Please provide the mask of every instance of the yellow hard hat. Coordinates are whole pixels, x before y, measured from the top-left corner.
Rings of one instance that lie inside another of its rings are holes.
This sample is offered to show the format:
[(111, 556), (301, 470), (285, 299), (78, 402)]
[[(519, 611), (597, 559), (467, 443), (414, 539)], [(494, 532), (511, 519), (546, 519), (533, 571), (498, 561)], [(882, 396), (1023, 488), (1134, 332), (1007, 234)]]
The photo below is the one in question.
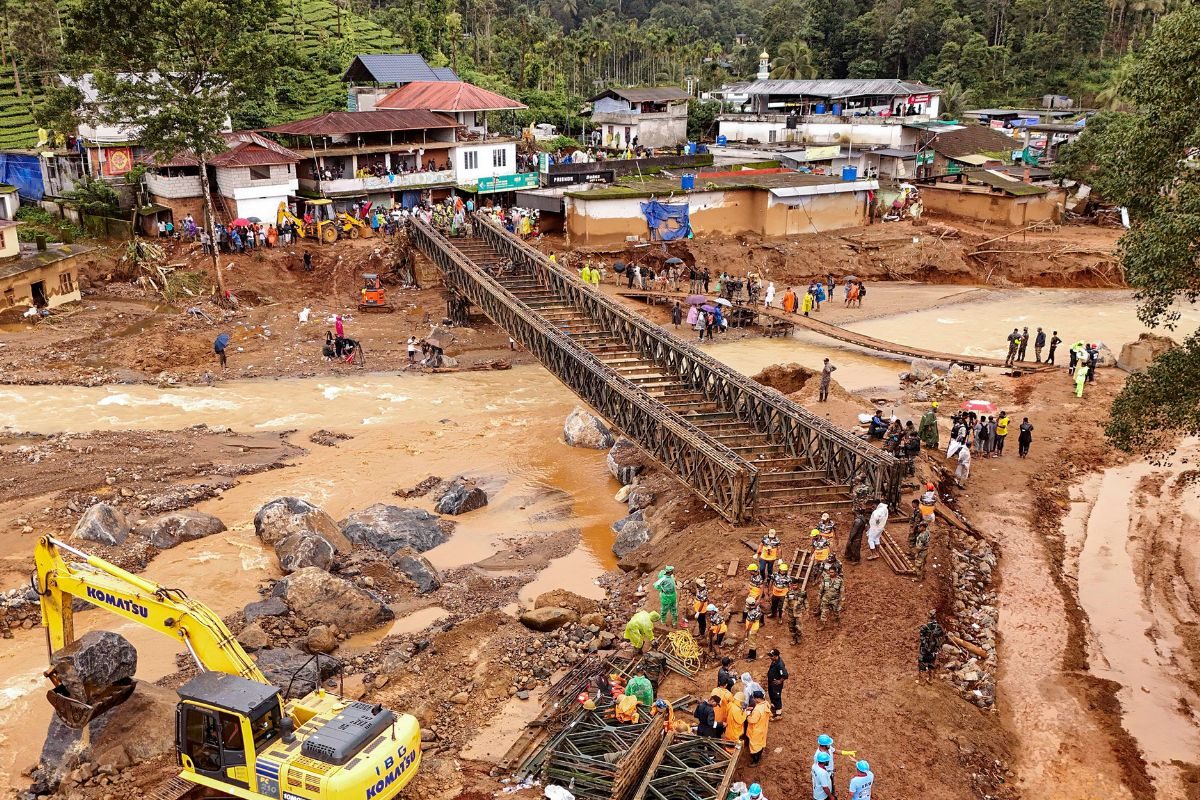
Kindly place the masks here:
[(747, 567), (747, 571), (757, 571), (759, 566), (755, 563), (750, 563)]
[(777, 566), (778, 570), (786, 571), (789, 569), (789, 565), (781, 561)]
[(813, 528), (810, 533), (810, 537), (815, 537), (821, 535), (821, 533), (819, 529)]

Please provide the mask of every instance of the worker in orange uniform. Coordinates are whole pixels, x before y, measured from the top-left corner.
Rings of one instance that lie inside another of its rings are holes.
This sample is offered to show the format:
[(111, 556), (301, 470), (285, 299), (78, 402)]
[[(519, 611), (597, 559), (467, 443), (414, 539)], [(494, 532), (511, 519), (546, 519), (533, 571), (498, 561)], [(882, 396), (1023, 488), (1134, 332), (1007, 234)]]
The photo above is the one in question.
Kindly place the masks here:
[(758, 561), (758, 569), (764, 580), (769, 580), (773, 572), (775, 563), (779, 557), (780, 542), (774, 529), (770, 529), (765, 537), (764, 536), (756, 554)]
[(757, 698), (746, 719), (746, 734), (749, 741), (749, 747), (751, 755), (751, 765), (760, 763), (766, 744), (769, 725), (772, 715), (770, 704), (765, 698)]
[(637, 706), (638, 708), (638, 699), (636, 696), (627, 694), (620, 697), (615, 710), (616, 721), (620, 723), (632, 724), (638, 721)]
[(790, 566), (786, 563), (780, 562), (776, 571), (771, 580), (771, 603), (768, 617), (783, 619), (784, 604), (791, 584), (789, 573)]
[(710, 603), (706, 609), (707, 625), (707, 636), (709, 651), (715, 656), (719, 647), (723, 644), (724, 638), (728, 630), (728, 624), (715, 605)]
[(762, 595), (764, 580), (763, 576), (757, 564), (752, 563), (747, 566), (747, 571), (750, 573), (749, 584), (746, 597), (744, 603), (742, 620), (745, 621), (751, 606), (757, 605)]
[(754, 661), (757, 657), (755, 636), (761, 626), (763, 619), (763, 612), (757, 600), (747, 606), (745, 617), (745, 637), (748, 647), (747, 660)]
[(813, 528), (810, 532), (810, 541), (813, 552), (813, 558), (814, 562), (818, 567), (829, 558), (832, 546), (828, 537), (818, 528)]
[(655, 700), (652, 711), (652, 715), (657, 718), (662, 718), (664, 726), (664, 732), (667, 733), (671, 732), (674, 726), (674, 708), (664, 700), (660, 698)]
[(745, 707), (745, 696), (743, 692), (739, 692), (734, 695), (727, 711), (725, 732), (723, 738), (728, 741), (739, 742), (743, 740), (747, 718), (747, 711)]

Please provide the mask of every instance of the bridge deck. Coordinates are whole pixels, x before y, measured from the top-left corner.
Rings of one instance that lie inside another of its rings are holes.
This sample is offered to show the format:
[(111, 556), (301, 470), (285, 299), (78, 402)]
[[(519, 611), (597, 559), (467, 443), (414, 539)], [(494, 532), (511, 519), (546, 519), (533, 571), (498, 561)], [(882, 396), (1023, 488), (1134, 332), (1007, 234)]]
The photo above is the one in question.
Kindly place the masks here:
[(516, 238), (485, 221), (475, 237), (449, 239), (419, 222), (410, 228), (413, 242), (445, 272), (449, 284), (477, 305), (589, 405), (731, 521), (744, 522), (759, 514), (783, 510), (817, 512), (849, 505), (851, 486), (866, 482), (875, 493), (894, 501), (899, 493), (899, 466), (895, 459), (728, 368), (583, 283)]
[[(927, 360), (951, 363), (970, 368), (988, 367), (1009, 368), (1003, 359), (987, 357), (945, 353), (892, 342), (869, 336), (814, 318), (773, 308), (767, 309), (759, 305), (754, 308), (756, 313), (776, 319), (783, 320), (819, 334), (867, 349)], [(682, 300), (687, 294), (656, 291), (622, 290), (618, 292), (621, 297), (646, 301), (663, 300)], [(1018, 366), (1011, 368), (1014, 374), (1055, 370), (1056, 366), (1029, 362), (1019, 362)]]

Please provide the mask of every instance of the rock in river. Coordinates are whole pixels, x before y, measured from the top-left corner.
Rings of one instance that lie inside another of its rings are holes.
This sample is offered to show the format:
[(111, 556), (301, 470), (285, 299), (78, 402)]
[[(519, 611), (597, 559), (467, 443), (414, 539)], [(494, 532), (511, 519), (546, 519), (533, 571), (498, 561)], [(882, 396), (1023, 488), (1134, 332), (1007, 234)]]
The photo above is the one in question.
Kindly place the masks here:
[(148, 539), (150, 544), (159, 550), (172, 548), (184, 542), (197, 540), (226, 530), (225, 524), (218, 518), (212, 515), (192, 510), (181, 510), (157, 516), (139, 523), (134, 529), (135, 533)]
[(284, 599), (295, 614), (310, 624), (336, 624), (342, 632), (353, 633), (369, 629), (393, 618), (393, 613), (380, 598), (344, 579), (334, 576), (315, 567), (306, 567), (280, 580), (273, 589), (273, 594)]
[(97, 503), (86, 510), (77, 524), (72, 534), (72, 539), (89, 541), (110, 545), (121, 545), (130, 533), (131, 527), (123, 512), (105, 503)]
[(633, 521), (623, 525), (612, 546), (612, 552), (620, 558), (625, 556), (634, 550), (650, 541), (651, 535), (647, 523), (640, 521)]
[(383, 504), (376, 504), (350, 515), (342, 523), (342, 530), (346, 538), (356, 546), (372, 547), (390, 556), (398, 550), (408, 547), (418, 552), (424, 552), (445, 542), (449, 538), (443, 529), (443, 520), (423, 509), (405, 508)]
[(435, 510), (440, 514), (459, 515), (486, 506), (488, 502), (488, 495), (472, 481), (459, 477), (451, 481), (435, 506)]
[(428, 560), (410, 549), (404, 549), (398, 551), (391, 556), (390, 560), (394, 567), (412, 581), (416, 586), (419, 593), (424, 594), (434, 591), (441, 587), (441, 577), (438, 571)]
[(627, 485), (633, 482), (634, 478), (644, 470), (645, 460), (637, 446), (628, 438), (622, 437), (616, 441), (608, 452), (606, 460), (609, 471), (622, 485)]
[(321, 509), (302, 499), (295, 497), (281, 497), (267, 503), (260, 508), (254, 519), (256, 535), (266, 544), (274, 545), (288, 536), (297, 533), (308, 533), (318, 535), (326, 539), (335, 550), (349, 551), (349, 545), (333, 518)]
[(554, 630), (576, 620), (578, 616), (574, 611), (561, 607), (548, 606), (534, 609), (523, 612), (520, 616), (521, 623), (534, 630), (545, 632)]
[(567, 418), (564, 427), (564, 439), (568, 445), (596, 449), (610, 449), (615, 442), (615, 438), (604, 422), (594, 415), (577, 406)]
[(282, 570), (289, 574), (306, 567), (314, 567), (324, 570), (329, 570), (333, 563), (335, 552), (333, 546), (323, 537), (312, 533), (301, 532), (290, 535), (276, 543), (275, 550)]

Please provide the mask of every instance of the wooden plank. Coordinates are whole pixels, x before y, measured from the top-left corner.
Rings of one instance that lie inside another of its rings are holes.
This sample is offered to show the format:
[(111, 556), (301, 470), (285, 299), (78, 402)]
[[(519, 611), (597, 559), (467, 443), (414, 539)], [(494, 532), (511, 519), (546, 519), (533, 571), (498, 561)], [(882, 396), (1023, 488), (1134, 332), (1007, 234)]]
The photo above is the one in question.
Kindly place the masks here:
[(733, 577), (737, 575), (740, 561), (735, 558), (729, 561), (726, 570), (726, 577)]

